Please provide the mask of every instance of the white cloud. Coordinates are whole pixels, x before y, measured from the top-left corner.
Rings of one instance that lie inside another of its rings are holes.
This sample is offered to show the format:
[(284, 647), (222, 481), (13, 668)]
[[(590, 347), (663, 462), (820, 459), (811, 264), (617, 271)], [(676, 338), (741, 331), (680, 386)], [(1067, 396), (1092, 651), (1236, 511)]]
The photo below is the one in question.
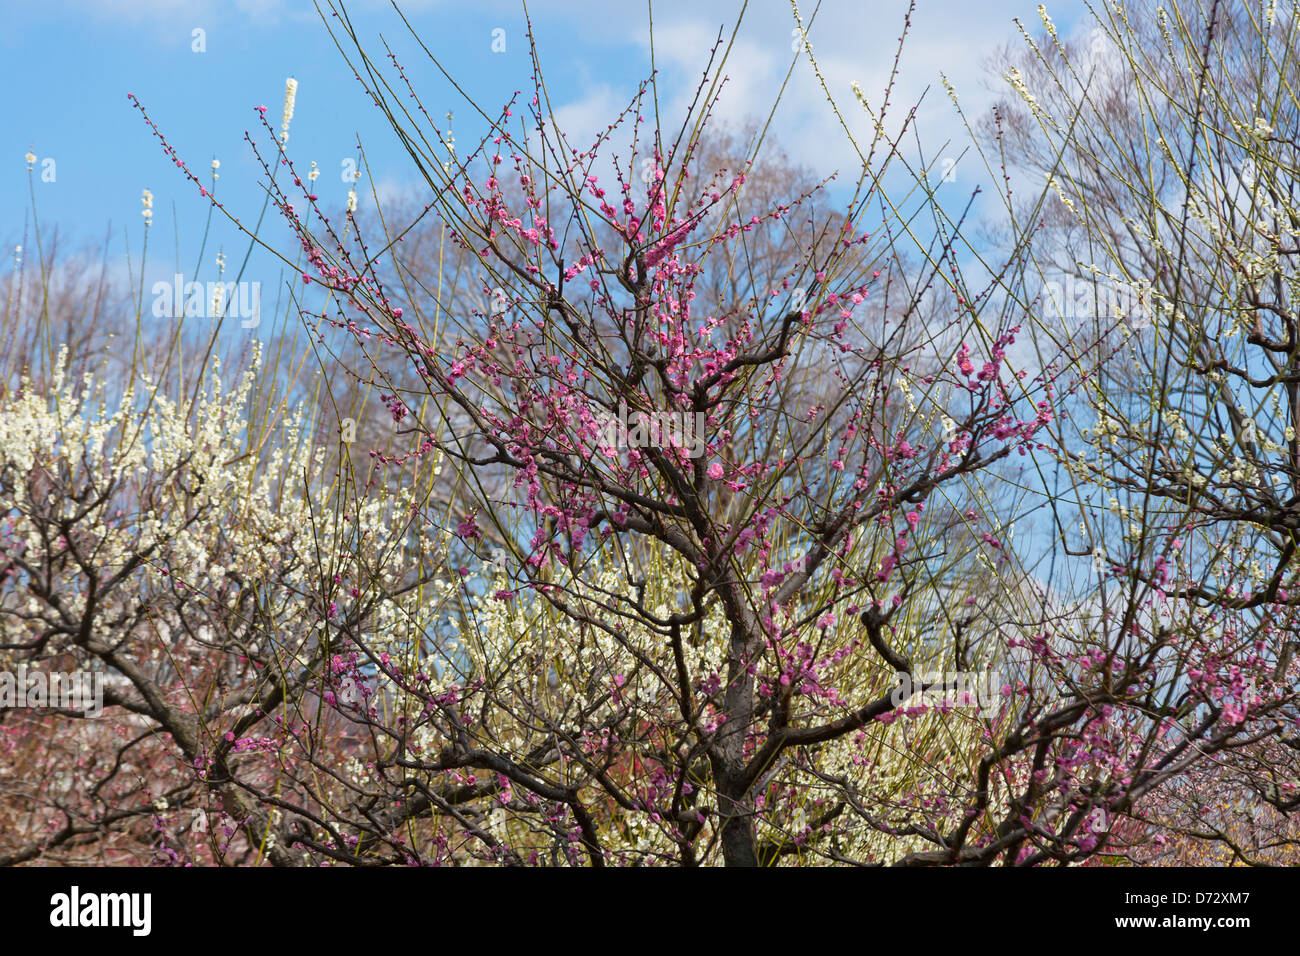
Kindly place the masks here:
[[(895, 130), (929, 87), (915, 121), (927, 156), (937, 156), (948, 140), (955, 156), (968, 138), (938, 78), (941, 70), (954, 82), (967, 115), (979, 115), (993, 100), (983, 61), (1001, 45), (1019, 37), (1011, 18), (1019, 16), (1031, 31), (1039, 28), (1036, 0), (942, 0), (919, 4), (911, 20), (890, 105), (888, 128)], [(823, 4), (809, 30), (809, 40), (828, 87), (848, 125), (864, 148), (869, 142), (870, 122), (854, 99), (849, 84), (856, 79), (874, 108), (882, 103), (908, 6), (904, 0), (870, 4)], [(795, 20), (788, 4), (751, 5), (732, 47), (724, 73), (728, 78), (715, 118), (735, 123), (751, 116), (765, 119), (795, 56), (791, 48)], [(724, 50), (730, 39), (739, 5), (728, 0), (695, 0), (654, 4), (654, 56), (666, 88), (672, 91), (665, 106), (670, 117), (685, 112), (721, 26)], [(837, 168), (845, 173), (856, 172), (861, 165), (806, 58), (800, 56), (776, 114), (775, 135), (792, 159), (824, 174)], [(651, 48), (644, 13), (618, 20), (575, 16), (575, 27), (587, 43), (636, 41), (642, 47), (647, 73)], [(1073, 16), (1083, 5), (1076, 0), (1051, 9), (1058, 22)], [(552, 15), (576, 9), (573, 3), (555, 3), (546, 9)], [(800, 7), (807, 25), (813, 5)], [(590, 128), (608, 117), (591, 116)]]

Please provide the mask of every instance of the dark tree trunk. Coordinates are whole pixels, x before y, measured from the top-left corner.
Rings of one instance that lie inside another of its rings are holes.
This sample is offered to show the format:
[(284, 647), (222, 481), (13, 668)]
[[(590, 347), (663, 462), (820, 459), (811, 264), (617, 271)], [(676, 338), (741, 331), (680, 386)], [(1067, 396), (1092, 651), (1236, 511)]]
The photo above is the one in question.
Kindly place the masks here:
[(733, 802), (727, 797), (719, 795), (724, 814), (730, 814), (726, 819), (721, 832), (721, 840), (725, 866), (741, 866), (756, 867), (758, 864), (751, 816), (743, 802)]
[(725, 866), (758, 866), (753, 826), (751, 800), (742, 781), (745, 767), (744, 742), (753, 721), (755, 680), (748, 666), (756, 655), (758, 642), (747, 633), (740, 620), (733, 619), (728, 660), (728, 684), (724, 698), (726, 720), (718, 732), (718, 754), (714, 764), (714, 776), (722, 820), (721, 839)]

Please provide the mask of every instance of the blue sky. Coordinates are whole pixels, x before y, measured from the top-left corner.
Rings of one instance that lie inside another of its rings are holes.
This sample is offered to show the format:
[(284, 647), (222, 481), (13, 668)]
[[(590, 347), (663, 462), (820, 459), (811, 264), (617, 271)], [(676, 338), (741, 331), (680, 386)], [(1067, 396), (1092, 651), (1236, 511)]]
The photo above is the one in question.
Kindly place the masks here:
[[(288, 152), (304, 169), (314, 159), (323, 171), (317, 190), (327, 205), (340, 206), (347, 198), (340, 167), (362, 140), (381, 194), (409, 189), (415, 178), (382, 115), (367, 101), (311, 3), (300, 0), (103, 0), (8, 4), (0, 48), (12, 81), (25, 92), (11, 99), (0, 164), (0, 240), (33, 248), (26, 152), (36, 154), (35, 203), (46, 242), (57, 226), (64, 249), (86, 246), (99, 253), (108, 234), (110, 268), (125, 275), (128, 249), (136, 272), (142, 236), (141, 191), (150, 188), (155, 199), (147, 280), (173, 273), (177, 257), (188, 278), (194, 267), (207, 214), (206, 204), (168, 159), (126, 96), (134, 92), (181, 155), (204, 180), (212, 158), (221, 160), (219, 195), (247, 223), (260, 209), (259, 168), (243, 137), (246, 130), (258, 131), (255, 106), (266, 105), (268, 119), (278, 128), (287, 76), (300, 83)], [(528, 7), (539, 43), (548, 87), (565, 130), (594, 133), (622, 108), (650, 67), (646, 4), (626, 1), (603, 8), (576, 0), (539, 0)], [(941, 69), (950, 76), (972, 113), (991, 98), (983, 59), (1016, 35), (1013, 16), (1037, 29), (1036, 4), (1017, 0), (918, 0), (895, 103), (910, 105), (927, 85), (935, 83), (918, 118), (923, 145), (932, 152), (963, 136), (937, 78)], [(492, 113), (514, 90), (530, 88), (524, 10), (518, 0), (414, 1), (400, 5), (418, 33), (466, 91)], [(849, 82), (857, 80), (874, 103), (883, 89), (907, 6), (898, 0), (825, 0), (809, 34), (834, 94), (850, 108)], [(759, 0), (748, 4), (719, 114), (730, 122), (765, 113), (792, 60), (793, 15), (785, 0)], [(709, 0), (654, 3), (656, 53), (670, 114), (690, 97), (718, 27), (732, 28), (741, 3)], [(777, 138), (794, 159), (824, 175), (838, 168), (853, 173), (856, 162), (809, 67), (799, 62), (776, 119)], [(372, 56), (382, 56), (381, 36), (393, 44), (433, 116), (455, 112), (458, 143), (469, 145), (472, 111), (422, 54), (389, 2), (357, 0), (346, 6)], [(232, 225), (217, 221), (203, 253), (199, 278), (213, 280), (216, 250), (224, 247), (229, 270), (247, 248)], [(256, 256), (249, 276), (275, 283), (279, 266)], [(1056, 23), (1067, 28), (1081, 8), (1076, 4), (1049, 6)], [(505, 52), (493, 52), (494, 30), (504, 30)], [(976, 180), (957, 178), (964, 196)], [(50, 159), (55, 181), (41, 181)], [(815, 4), (804, 1), (801, 12), (810, 18)]]
[[(96, 270), (102, 256), (119, 282), (140, 277), (142, 189), (154, 194), (143, 307), (150, 309), (152, 284), (181, 271), (187, 280), (215, 281), (217, 250), (226, 253), (226, 280), (233, 279), (250, 241), (218, 216), (204, 244), (209, 206), (168, 158), (126, 95), (132, 92), (203, 182), (213, 157), (221, 161), (218, 195), (243, 222), (252, 223), (262, 207), (261, 170), (243, 136), (250, 129), (268, 147), (255, 107), (278, 129), (287, 76), (299, 82), (288, 152), (302, 171), (314, 160), (323, 172), (316, 189), (327, 209), (341, 209), (349, 189), (339, 174), (362, 140), (381, 197), (413, 189), (420, 181), (382, 114), (368, 101), (311, 3), (300, 0), (98, 0), (9, 4), (0, 33), (0, 53), (22, 95), (11, 97), (0, 146), (0, 276), (11, 268), (13, 245), (23, 244), (26, 270), (36, 263), (26, 152), (37, 155), (32, 184), (45, 247), (57, 228), (63, 253), (84, 250)], [(941, 69), (954, 83), (968, 116), (978, 116), (1003, 89), (986, 62), (1002, 44), (1018, 42), (1013, 16), (1038, 32), (1037, 4), (1026, 0), (918, 0), (893, 102), (896, 121), (931, 86), (916, 121), (928, 156), (957, 155), (967, 138), (938, 80)], [(571, 142), (585, 144), (624, 108), (650, 69), (645, 2), (617, 2), (603, 10), (585, 0), (539, 0), (529, 5), (551, 100)], [(517, 0), (412, 0), (401, 5), (414, 28), (468, 95), (494, 114), (515, 90), (532, 90), (523, 7)], [(855, 80), (876, 105), (886, 84), (908, 5), (900, 0), (824, 0), (808, 35), (832, 92), (865, 139), (868, 120), (854, 108), (850, 85)], [(730, 63), (718, 118), (733, 123), (766, 114), (792, 63), (792, 12), (787, 0), (750, 0)], [(730, 0), (654, 0), (655, 44), (663, 111), (671, 120), (685, 112), (720, 26), (729, 34), (741, 4)], [(838, 169), (850, 183), (861, 168), (807, 62), (799, 59), (773, 124), (778, 142), (794, 160), (825, 176)], [(435, 121), (454, 111), (456, 140), (463, 151), (476, 141), (473, 111), (423, 54), (389, 2), (355, 0), (346, 6), (371, 57), (383, 57), (382, 37), (392, 44)], [(222, 327), (223, 345), (240, 352), (288, 312), (277, 301), (297, 277), (267, 254), (255, 252), (243, 279), (260, 282), (263, 321), (254, 332), (233, 321)], [(982, 177), (972, 163), (958, 168), (948, 209), (962, 206)], [(1047, 6), (1059, 29), (1067, 35), (1087, 14), (1078, 1)], [(279, 249), (294, 249), (288, 230), (271, 211), (264, 237)], [(492, 51), (495, 30), (504, 30), (505, 52)], [(994, 190), (985, 189), (987, 212), (998, 213)], [(54, 182), (41, 181), (47, 160), (54, 160)], [(810, 18), (814, 3), (802, 0), (801, 11)]]

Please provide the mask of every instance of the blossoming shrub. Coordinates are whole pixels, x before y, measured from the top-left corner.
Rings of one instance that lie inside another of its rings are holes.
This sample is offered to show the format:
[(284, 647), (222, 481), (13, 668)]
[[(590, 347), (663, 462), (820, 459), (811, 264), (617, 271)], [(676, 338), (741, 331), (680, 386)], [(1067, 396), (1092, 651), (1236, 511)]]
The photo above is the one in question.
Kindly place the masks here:
[(0, 667), (99, 672), (104, 682), (105, 715), (98, 719), (17, 711), (5, 727), (6, 811), (23, 824), (7, 829), (0, 858), (20, 860), (102, 839), (96, 851), (109, 861), (147, 846), (175, 858), (223, 859), (234, 837), (237, 855), (277, 839), (268, 812), (249, 792), (287, 788), (276, 755), (296, 741), (314, 749), (339, 746), (315, 725), (325, 717), (318, 703), (329, 648), (365, 626), (394, 638), (419, 627), (422, 580), (397, 580), (383, 565), (422, 545), (409, 528), (409, 501), (378, 491), (352, 509), (334, 508), (339, 476), (326, 472), (327, 449), (311, 442), (304, 411), (279, 407), (263, 418), (249, 417), (260, 356), (228, 391), (216, 362), (200, 388), (169, 397), (145, 376), (113, 398), (105, 381), (67, 376), (62, 355), (44, 383), (25, 376), (16, 392), (0, 396), (0, 634)]

